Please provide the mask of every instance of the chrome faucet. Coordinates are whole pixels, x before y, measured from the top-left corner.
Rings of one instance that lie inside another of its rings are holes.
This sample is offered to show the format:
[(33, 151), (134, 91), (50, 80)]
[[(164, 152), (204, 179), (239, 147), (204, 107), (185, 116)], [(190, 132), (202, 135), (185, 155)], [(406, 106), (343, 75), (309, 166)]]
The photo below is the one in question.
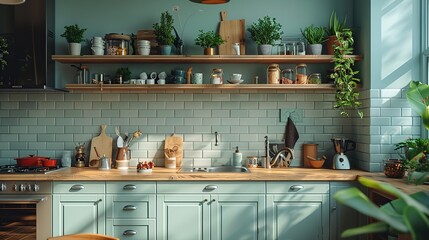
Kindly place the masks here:
[[(290, 161), (287, 160), (291, 159), (290, 160), (294, 159), (294, 156), (293, 149), (289, 148), (290, 147), (285, 147), (277, 152), (273, 158), (272, 164), (271, 162), (269, 169), (270, 168), (275, 164), (276, 164), (280, 157), (281, 157), (286, 160), (286, 164), (282, 162), (279, 163), (280, 168), (281, 167), (289, 167)], [(285, 153), (287, 154), (282, 154)]]

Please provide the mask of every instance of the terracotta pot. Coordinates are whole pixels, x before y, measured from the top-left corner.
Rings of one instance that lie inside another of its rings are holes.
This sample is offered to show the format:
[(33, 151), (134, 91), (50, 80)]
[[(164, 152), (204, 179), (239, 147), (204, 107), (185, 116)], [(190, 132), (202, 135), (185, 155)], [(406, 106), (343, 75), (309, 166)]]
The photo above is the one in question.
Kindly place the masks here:
[(328, 56), (329, 55), (334, 55), (334, 45), (338, 45), (337, 37), (334, 35), (330, 35), (332, 36), (328, 36), (328, 38), (326, 42), (326, 47)]
[(49, 159), (48, 157), (44, 157), (38, 156), (30, 155), (27, 157), (18, 158), (14, 159), (17, 161), (17, 166), (22, 167), (32, 167), (43, 166), (43, 161)]

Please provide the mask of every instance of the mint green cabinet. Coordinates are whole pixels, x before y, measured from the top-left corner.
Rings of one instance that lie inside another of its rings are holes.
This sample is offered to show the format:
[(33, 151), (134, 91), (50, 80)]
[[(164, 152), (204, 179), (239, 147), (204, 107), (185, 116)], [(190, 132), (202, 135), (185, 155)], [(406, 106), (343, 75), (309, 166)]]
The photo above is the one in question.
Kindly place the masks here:
[(200, 183), (158, 183), (157, 212), (157, 234), (158, 239), (237, 239), (265, 239), (265, 216), (264, 212), (265, 204), (265, 184), (260, 182), (258, 183), (231, 183), (227, 182), (217, 183), (212, 182)]
[(156, 182), (106, 182), (106, 235), (113, 236), (125, 240), (156, 240)]
[[(333, 197), (336, 192), (340, 190), (352, 187), (359, 187), (356, 182), (331, 182), (330, 185), (330, 232), (330, 239), (341, 239), (341, 233), (347, 229), (364, 225), (365, 217), (358, 212), (351, 208), (341, 204), (336, 201)], [(351, 240), (364, 239), (365, 235), (361, 235), (356, 237), (350, 238), (346, 238)]]
[(329, 239), (329, 183), (307, 182), (267, 182), (267, 206), (266, 210), (267, 220), (267, 239), (310, 239), (314, 240), (319, 239)]
[(105, 234), (105, 186), (104, 182), (100, 183), (94, 182), (82, 182), (76, 183), (58, 182), (54, 182), (53, 193), (53, 236), (57, 236), (69, 234), (82, 233), (94, 233)]

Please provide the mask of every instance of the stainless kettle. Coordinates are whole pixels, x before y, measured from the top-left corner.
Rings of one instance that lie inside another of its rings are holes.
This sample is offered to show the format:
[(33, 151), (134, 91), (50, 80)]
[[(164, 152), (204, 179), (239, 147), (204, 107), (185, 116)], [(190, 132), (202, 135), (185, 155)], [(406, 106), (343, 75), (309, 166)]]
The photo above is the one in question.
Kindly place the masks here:
[(110, 170), (110, 162), (109, 158), (104, 155), (102, 155), (104, 156), (99, 159), (99, 165), (98, 169), (101, 170)]

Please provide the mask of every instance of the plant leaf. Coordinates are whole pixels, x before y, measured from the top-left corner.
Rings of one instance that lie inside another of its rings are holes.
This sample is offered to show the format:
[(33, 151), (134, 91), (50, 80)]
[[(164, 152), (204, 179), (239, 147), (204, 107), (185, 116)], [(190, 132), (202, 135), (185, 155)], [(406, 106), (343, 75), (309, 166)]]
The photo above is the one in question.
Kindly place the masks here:
[(408, 206), (405, 208), (404, 215), (404, 219), (406, 224), (410, 230), (412, 236), (414, 240), (423, 240), (428, 239), (428, 235), (429, 223), (428, 216), (426, 216), (416, 208), (413, 206)]
[(389, 229), (389, 225), (383, 222), (376, 222), (364, 226), (348, 229), (344, 231), (341, 235), (342, 238), (352, 237), (358, 235), (370, 233), (376, 233), (387, 232)]
[(425, 113), (426, 107), (426, 106), (423, 101), (429, 96), (429, 86), (420, 82), (416, 81), (410, 81), (410, 86), (406, 94), (407, 99), (412, 109), (418, 113), (421, 117)]

